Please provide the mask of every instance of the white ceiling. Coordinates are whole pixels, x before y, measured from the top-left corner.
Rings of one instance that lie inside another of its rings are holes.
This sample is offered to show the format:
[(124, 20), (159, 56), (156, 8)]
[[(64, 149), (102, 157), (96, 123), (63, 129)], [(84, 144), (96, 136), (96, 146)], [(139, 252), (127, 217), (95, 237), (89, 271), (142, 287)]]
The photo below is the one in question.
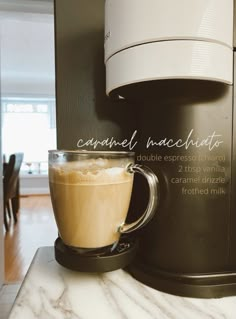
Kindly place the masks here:
[(52, 11), (52, 2), (47, 1), (25, 0), (8, 0), (6, 5), (6, 1), (0, 1), (1, 50), (1, 90), (3, 95), (20, 94), (33, 94), (54, 95), (55, 74), (54, 59), (54, 19)]

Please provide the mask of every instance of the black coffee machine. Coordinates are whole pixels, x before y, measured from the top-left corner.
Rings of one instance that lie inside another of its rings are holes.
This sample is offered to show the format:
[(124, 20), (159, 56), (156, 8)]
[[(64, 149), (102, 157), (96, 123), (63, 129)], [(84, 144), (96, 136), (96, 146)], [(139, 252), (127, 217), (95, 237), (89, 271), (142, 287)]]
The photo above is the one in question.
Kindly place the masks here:
[[(106, 16), (104, 17), (104, 0), (91, 4), (84, 0), (69, 0), (66, 5), (63, 0), (55, 0), (57, 118), (58, 148), (75, 149), (79, 139), (92, 139), (103, 140), (110, 137), (120, 140), (135, 138), (137, 161), (150, 167), (160, 179), (161, 189), (160, 203), (157, 214), (149, 225), (138, 233), (139, 248), (135, 258), (127, 270), (140, 281), (159, 290), (179, 295), (195, 297), (218, 297), (236, 294), (236, 200), (234, 195), (236, 190), (236, 153), (233, 70), (233, 1), (189, 1), (190, 7), (180, 7), (187, 1), (171, 1), (165, 1), (151, 1), (147, 7), (144, 1), (106, 0)], [(147, 193), (133, 195), (130, 215), (145, 206)], [(105, 51), (106, 77), (105, 75), (103, 45), (105, 19)]]

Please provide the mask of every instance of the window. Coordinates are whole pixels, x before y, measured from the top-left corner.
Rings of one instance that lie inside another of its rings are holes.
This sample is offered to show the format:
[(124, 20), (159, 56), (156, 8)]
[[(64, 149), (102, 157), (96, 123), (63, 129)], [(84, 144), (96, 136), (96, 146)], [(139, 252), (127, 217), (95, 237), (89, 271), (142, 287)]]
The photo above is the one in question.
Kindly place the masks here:
[(24, 98), (2, 98), (2, 150), (7, 159), (9, 155), (16, 152), (24, 152), (24, 163), (22, 166), (22, 171), (26, 173), (46, 173), (47, 171), (48, 149), (56, 149), (56, 131), (55, 108), (55, 98), (48, 99), (50, 98), (41, 99), (43, 98), (34, 99)]

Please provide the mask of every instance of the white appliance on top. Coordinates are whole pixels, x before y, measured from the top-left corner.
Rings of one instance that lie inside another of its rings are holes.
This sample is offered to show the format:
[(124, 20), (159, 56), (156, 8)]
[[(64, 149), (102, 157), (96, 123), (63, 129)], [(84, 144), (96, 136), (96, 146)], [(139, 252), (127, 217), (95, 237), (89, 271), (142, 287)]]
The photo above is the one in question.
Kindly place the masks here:
[(232, 84), (233, 78), (233, 0), (125, 0), (106, 0), (105, 7), (105, 53), (106, 75), (106, 91), (107, 95), (117, 88), (139, 82), (166, 79), (194, 79), (209, 80)]

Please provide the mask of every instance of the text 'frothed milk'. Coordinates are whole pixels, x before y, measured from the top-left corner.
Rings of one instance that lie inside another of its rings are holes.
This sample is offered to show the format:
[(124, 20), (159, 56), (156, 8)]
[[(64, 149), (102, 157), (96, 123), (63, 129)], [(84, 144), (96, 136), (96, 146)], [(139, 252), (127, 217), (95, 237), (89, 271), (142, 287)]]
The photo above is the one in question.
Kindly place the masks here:
[(121, 165), (121, 160), (103, 159), (91, 159), (77, 162), (61, 163), (50, 166), (49, 173), (50, 190), (55, 217), (60, 235), (64, 243), (70, 246), (82, 248), (98, 248), (113, 244), (119, 239), (118, 227), (125, 222), (129, 206), (132, 191), (133, 179), (133, 174), (128, 173), (126, 168), (128, 164), (127, 160)]

